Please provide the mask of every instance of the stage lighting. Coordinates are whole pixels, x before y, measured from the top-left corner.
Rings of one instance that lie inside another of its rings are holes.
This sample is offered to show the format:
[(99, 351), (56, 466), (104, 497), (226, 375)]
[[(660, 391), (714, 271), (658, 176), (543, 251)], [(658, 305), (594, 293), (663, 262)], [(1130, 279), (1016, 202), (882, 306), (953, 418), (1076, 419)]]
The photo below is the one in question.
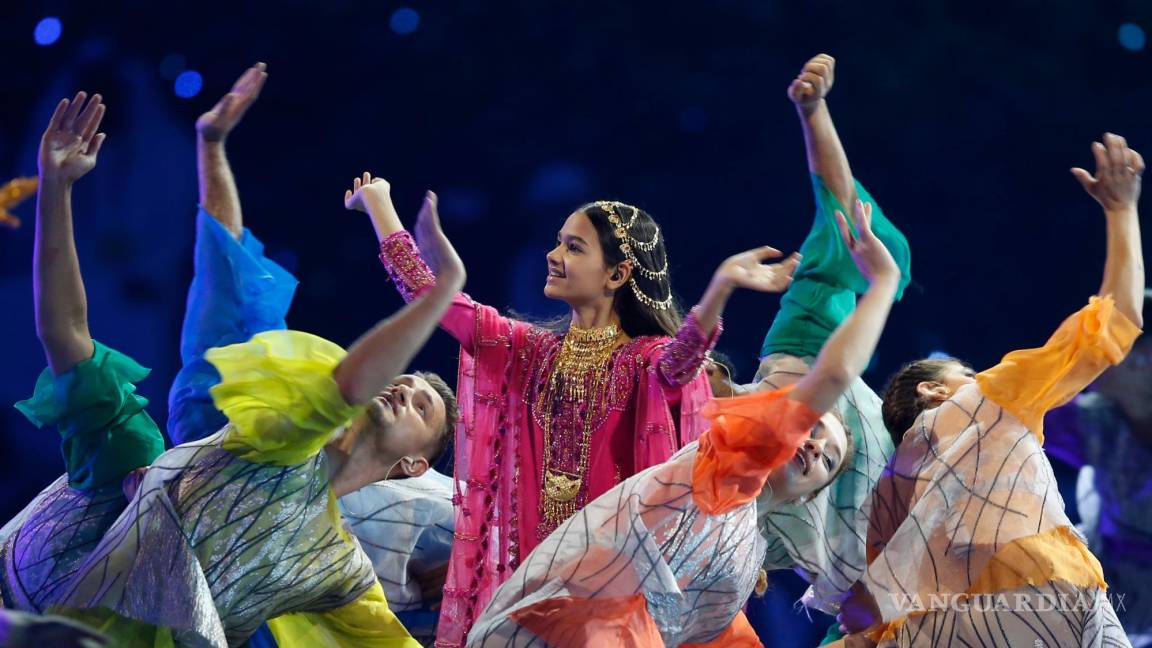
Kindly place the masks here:
[(62, 23), (57, 17), (46, 17), (39, 21), (36, 26), (34, 32), (34, 38), (37, 45), (46, 46), (54, 44), (59, 38), (62, 32)]
[(176, 95), (182, 98), (190, 98), (195, 96), (200, 92), (203, 82), (202, 76), (197, 72), (193, 70), (188, 70), (179, 74), (176, 78), (174, 83), (174, 87)]
[(1118, 38), (1123, 48), (1132, 51), (1140, 51), (1144, 49), (1146, 40), (1145, 32), (1139, 25), (1132, 23), (1123, 23), (1118, 30)]
[(390, 28), (396, 33), (402, 35), (407, 35), (415, 32), (419, 25), (420, 19), (419, 15), (414, 9), (403, 7), (393, 12), (390, 21)]

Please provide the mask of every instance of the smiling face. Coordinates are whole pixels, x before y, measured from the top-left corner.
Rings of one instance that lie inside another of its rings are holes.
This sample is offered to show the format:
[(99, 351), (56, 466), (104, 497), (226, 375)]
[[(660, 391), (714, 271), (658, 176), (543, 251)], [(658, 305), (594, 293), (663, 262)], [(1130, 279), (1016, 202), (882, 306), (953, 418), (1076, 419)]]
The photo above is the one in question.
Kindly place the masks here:
[(839, 473), (841, 465), (846, 461), (851, 450), (845, 427), (835, 415), (830, 412), (824, 414), (810, 430), (810, 435), (788, 463), (772, 471), (768, 479), (774, 501), (784, 502), (799, 500), (823, 488)]
[(605, 258), (597, 230), (584, 212), (578, 211), (569, 216), (557, 236), (556, 246), (546, 255), (548, 272), (544, 292), (547, 297), (560, 300), (572, 305), (585, 304), (598, 299), (611, 299), (611, 289), (621, 283), (612, 279), (614, 273), (625, 272), (618, 267), (607, 267)]

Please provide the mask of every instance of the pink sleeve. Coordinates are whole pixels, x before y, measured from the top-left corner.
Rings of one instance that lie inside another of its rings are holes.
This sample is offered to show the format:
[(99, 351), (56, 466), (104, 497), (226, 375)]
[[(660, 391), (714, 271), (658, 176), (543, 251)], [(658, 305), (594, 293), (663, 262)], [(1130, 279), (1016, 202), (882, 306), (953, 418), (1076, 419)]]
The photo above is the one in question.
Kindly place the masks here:
[(669, 399), (670, 404), (678, 404), (681, 388), (698, 375), (708, 353), (715, 345), (723, 329), (722, 322), (718, 321), (710, 336), (706, 336), (700, 327), (696, 315), (695, 307), (685, 318), (676, 335), (668, 343), (656, 347), (651, 362), (657, 366), (662, 385)]
[[(410, 302), (435, 285), (435, 277), (420, 255), (415, 242), (409, 232), (403, 230), (387, 236), (381, 243), (379, 256), (391, 279), (406, 302)], [(477, 310), (486, 307), (476, 303), (466, 293), (457, 293), (439, 325), (457, 340), (462, 347), (470, 352), (475, 352)]]
[(421, 257), (413, 237), (404, 229), (386, 237), (380, 242), (379, 257), (404, 300), (409, 303), (418, 296), (435, 285), (436, 279), (430, 269)]

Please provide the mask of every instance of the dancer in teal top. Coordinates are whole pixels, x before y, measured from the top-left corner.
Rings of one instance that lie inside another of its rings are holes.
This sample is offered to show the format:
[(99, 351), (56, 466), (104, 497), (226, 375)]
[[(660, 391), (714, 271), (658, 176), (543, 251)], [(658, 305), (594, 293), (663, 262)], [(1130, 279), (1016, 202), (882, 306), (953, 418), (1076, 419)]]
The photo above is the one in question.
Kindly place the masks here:
[[(716, 369), (714, 389), (719, 397), (781, 388), (801, 380), (832, 332), (854, 311), (858, 296), (866, 290), (869, 283), (857, 270), (837, 228), (835, 213), (859, 201), (871, 207), (873, 231), (893, 256), (901, 275), (895, 297), (899, 300), (910, 280), (910, 251), (905, 237), (888, 219), (868, 191), (856, 180), (833, 122), (826, 98), (833, 85), (836, 61), (822, 53), (809, 60), (786, 90), (800, 117), (816, 205), (814, 222), (800, 250), (802, 259), (762, 345), (760, 365), (754, 382), (742, 386), (720, 376), (724, 369)], [(865, 568), (864, 541), (867, 522), (857, 512), (870, 493), (895, 447), (883, 424), (879, 397), (862, 379), (856, 378), (835, 407), (852, 436), (852, 459), (827, 489), (761, 515), (762, 536), (768, 541), (764, 570), (796, 569), (812, 586), (803, 602), (812, 607), (835, 615), (840, 601)], [(750, 619), (756, 624), (756, 615), (750, 612)]]
[[(802, 260), (763, 343), (755, 389), (777, 389), (801, 379), (833, 331), (854, 311), (858, 296), (868, 290), (868, 280), (858, 271), (836, 225), (836, 211), (847, 213), (857, 200), (871, 207), (873, 232), (890, 252), (901, 273), (895, 296), (899, 300), (911, 279), (909, 243), (855, 177), (835, 127), (826, 98), (833, 85), (836, 61), (823, 53), (809, 60), (788, 87), (787, 95), (795, 104), (803, 131), (816, 205), (814, 222), (801, 249)], [(840, 600), (866, 567), (864, 544), (867, 520), (858, 514), (895, 447), (883, 424), (879, 396), (858, 376), (845, 392), (835, 407), (852, 436), (853, 461), (828, 487), (814, 496), (771, 511), (761, 518), (762, 535), (769, 541), (764, 569), (794, 569), (812, 585), (805, 604), (835, 615)]]

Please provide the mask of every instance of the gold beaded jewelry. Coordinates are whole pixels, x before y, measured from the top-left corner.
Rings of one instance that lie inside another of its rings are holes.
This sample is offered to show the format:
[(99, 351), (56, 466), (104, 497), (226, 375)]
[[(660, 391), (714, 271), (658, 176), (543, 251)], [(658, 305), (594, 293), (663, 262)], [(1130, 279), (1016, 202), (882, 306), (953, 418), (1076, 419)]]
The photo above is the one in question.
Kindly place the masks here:
[[(666, 253), (662, 268), (655, 270), (645, 267), (638, 259), (632, 247), (648, 252), (654, 250), (659, 241), (660, 231), (659, 227), (655, 225), (655, 233), (650, 241), (640, 241), (633, 236), (630, 230), (640, 211), (635, 207), (612, 201), (599, 201), (594, 204), (605, 212), (613, 229), (614, 236), (620, 241), (619, 248), (632, 263), (634, 270), (647, 279), (655, 281), (666, 276), (668, 272), (668, 259)], [(658, 300), (646, 294), (639, 288), (634, 276), (629, 276), (629, 286), (639, 301), (650, 308), (657, 310), (664, 310), (670, 307), (673, 300), (670, 289), (668, 296), (662, 300)], [(627, 207), (633, 211), (627, 223), (622, 222), (617, 207)]]
[[(564, 338), (547, 386), (540, 393), (536, 402), (536, 410), (543, 413), (544, 453), (541, 506), (542, 525), (539, 530), (541, 538), (575, 513), (578, 507), (577, 499), (587, 473), (593, 423), (602, 419), (607, 403), (610, 360), (621, 336), (618, 326), (610, 325), (599, 329), (569, 329)], [(580, 438), (577, 442), (579, 454), (575, 472), (570, 472), (556, 466), (552, 454), (552, 428), (554, 421), (555, 404), (559, 400), (587, 405)]]

